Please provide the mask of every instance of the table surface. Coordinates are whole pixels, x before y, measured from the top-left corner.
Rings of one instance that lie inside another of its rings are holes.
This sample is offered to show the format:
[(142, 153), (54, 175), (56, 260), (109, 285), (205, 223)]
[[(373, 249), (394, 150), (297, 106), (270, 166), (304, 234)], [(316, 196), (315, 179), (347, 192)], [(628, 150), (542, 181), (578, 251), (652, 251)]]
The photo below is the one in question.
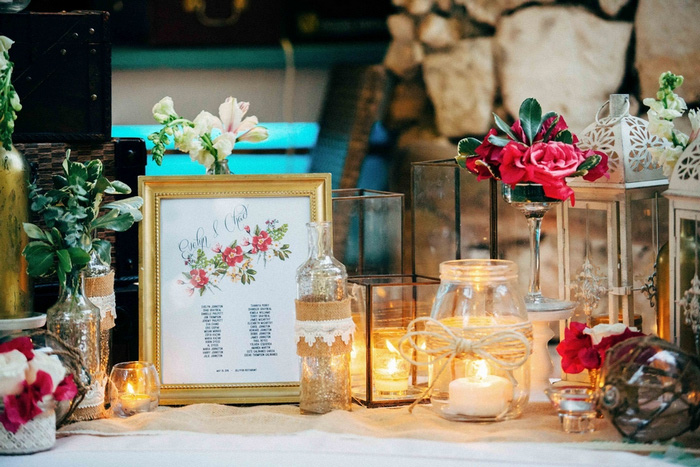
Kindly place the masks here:
[[(104, 419), (67, 425), (59, 430), (57, 442), (52, 450), (27, 456), (13, 456), (0, 459), (2, 466), (54, 466), (97, 465), (105, 466), (210, 464), (241, 465), (318, 465), (347, 466), (426, 465), (435, 466), (468, 465), (634, 465), (638, 467), (668, 464), (649, 452), (666, 452), (669, 446), (626, 444), (607, 420), (598, 420), (597, 431), (587, 434), (568, 434), (561, 431), (555, 411), (549, 403), (530, 403), (518, 419), (496, 423), (457, 423), (442, 419), (427, 405), (417, 406), (411, 414), (406, 407), (369, 409), (353, 405), (352, 412), (336, 411), (322, 415), (300, 415), (298, 406), (288, 405), (242, 407), (211, 404), (199, 404), (176, 408), (160, 408), (157, 412), (141, 414), (127, 419)], [(700, 454), (700, 434), (688, 433), (677, 440), (693, 454)], [(671, 447), (665, 456), (676, 457), (683, 452)]]

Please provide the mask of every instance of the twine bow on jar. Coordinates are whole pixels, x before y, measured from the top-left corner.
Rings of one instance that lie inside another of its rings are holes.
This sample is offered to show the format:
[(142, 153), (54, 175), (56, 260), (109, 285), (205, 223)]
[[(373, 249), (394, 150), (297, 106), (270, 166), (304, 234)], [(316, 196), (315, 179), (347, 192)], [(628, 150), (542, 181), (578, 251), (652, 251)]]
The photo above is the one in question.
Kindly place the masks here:
[[(519, 323), (515, 325), (507, 325), (508, 329), (493, 332), (480, 336), (478, 331), (487, 327), (473, 327), (476, 331), (474, 338), (470, 339), (458, 335), (449, 327), (437, 320), (429, 317), (421, 317), (415, 319), (408, 324), (406, 333), (399, 341), (398, 349), (404, 359), (415, 366), (430, 366), (442, 361), (442, 364), (428, 387), (409, 407), (409, 412), (431, 392), (435, 383), (455, 358), (473, 355), (496, 365), (505, 371), (512, 383), (516, 384), (511, 372), (519, 368), (527, 361), (531, 352), (532, 326), (530, 322)], [(406, 341), (414, 355), (420, 353), (428, 356), (428, 361), (418, 361), (404, 349)], [(416, 330), (419, 323), (429, 324), (440, 328), (435, 330)], [(418, 337), (438, 344), (430, 348), (417, 342)], [(487, 328), (494, 329), (494, 325)]]

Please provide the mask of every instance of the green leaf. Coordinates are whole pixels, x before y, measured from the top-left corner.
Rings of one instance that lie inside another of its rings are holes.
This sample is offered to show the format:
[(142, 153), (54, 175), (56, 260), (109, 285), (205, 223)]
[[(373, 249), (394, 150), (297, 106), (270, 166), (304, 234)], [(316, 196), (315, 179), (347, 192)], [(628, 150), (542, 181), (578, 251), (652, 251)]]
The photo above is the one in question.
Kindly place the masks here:
[(55, 255), (53, 248), (49, 245), (43, 242), (35, 241), (27, 244), (23, 251), (23, 254), (27, 260), (27, 273), (31, 276), (36, 277), (45, 275), (54, 267)]
[(58, 263), (59, 269), (68, 274), (72, 269), (73, 265), (68, 250), (64, 249), (56, 250), (56, 255), (58, 259)]
[(130, 213), (120, 214), (118, 210), (115, 209), (110, 211), (106, 214), (94, 220), (90, 225), (91, 230), (98, 229), (110, 229), (118, 232), (122, 232), (127, 230), (134, 224), (135, 220), (133, 216)]
[(111, 184), (111, 189), (112, 187), (113, 191), (107, 190), (104, 192), (109, 193), (127, 194), (131, 193), (131, 188), (126, 184), (120, 181), (116, 180), (114, 180)]
[(468, 137), (463, 139), (459, 141), (458, 146), (458, 155), (463, 156), (469, 155), (470, 156), (476, 155), (475, 150), (478, 146), (482, 144), (478, 139), (472, 137)]
[(502, 120), (499, 116), (494, 113), (493, 112), (494, 119), (496, 126), (513, 140), (515, 141), (519, 141), (519, 140), (512, 131), (505, 121)]
[(98, 255), (103, 264), (109, 265), (111, 261), (111, 242), (103, 239), (97, 239), (92, 241), (92, 248)]
[(589, 170), (593, 169), (599, 164), (602, 158), (599, 154), (593, 154), (587, 158), (577, 167), (577, 171), (570, 176), (572, 177), (583, 176), (587, 174)]
[(81, 269), (90, 262), (90, 255), (85, 250), (75, 247), (71, 247), (73, 248), (68, 248), (68, 252), (70, 255), (71, 260), (73, 264), (77, 269)]
[(557, 133), (553, 139), (554, 141), (558, 141), (567, 144), (573, 144), (573, 137), (570, 131), (568, 130), (564, 130), (558, 133)]
[(531, 144), (541, 127), (542, 111), (540, 104), (533, 98), (529, 98), (524, 100), (520, 107), (519, 114), (520, 122), (527, 139), (526, 144)]
[(92, 181), (97, 180), (102, 176), (103, 172), (103, 163), (98, 159), (94, 159), (96, 160), (91, 160), (87, 162), (86, 167), (88, 175), (88, 179)]
[(495, 146), (501, 147), (505, 147), (507, 144), (512, 142), (512, 140), (505, 138), (492, 135), (488, 139), (489, 142)]
[(140, 209), (143, 205), (143, 199), (138, 196), (131, 197), (104, 204), (102, 207), (106, 209), (117, 209), (121, 213), (127, 213), (131, 214), (135, 222), (142, 220), (142, 216)]
[(35, 225), (30, 223), (23, 223), (23, 228), (26, 233), (30, 239), (48, 241), (48, 238), (46, 234), (42, 229)]

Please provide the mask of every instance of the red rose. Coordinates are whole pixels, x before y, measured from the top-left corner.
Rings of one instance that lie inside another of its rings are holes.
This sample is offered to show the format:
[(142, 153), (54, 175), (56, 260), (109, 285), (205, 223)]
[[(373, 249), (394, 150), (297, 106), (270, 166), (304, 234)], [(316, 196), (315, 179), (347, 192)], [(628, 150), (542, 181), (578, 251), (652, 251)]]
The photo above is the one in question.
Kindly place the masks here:
[(233, 248), (229, 247), (225, 248), (222, 254), (222, 258), (228, 265), (232, 267), (239, 263), (243, 261), (243, 251), (240, 245)]
[(205, 286), (209, 282), (209, 278), (206, 275), (205, 271), (201, 269), (195, 269), (190, 271), (190, 277), (191, 275), (190, 283), (196, 288), (201, 288)]
[(272, 237), (271, 239), (266, 231), (261, 231), (259, 235), (253, 237), (252, 243), (253, 247), (252, 253), (256, 253), (259, 251), (267, 251), (269, 246), (272, 242)]
[[(477, 175), (477, 180), (482, 180), (494, 177), (491, 170), (495, 171), (498, 177), (498, 167), (501, 163), (502, 159), (503, 148), (495, 145), (489, 142), (488, 138), (493, 135), (495, 136), (497, 133), (495, 129), (491, 129), (486, 136), (481, 144), (475, 150), (476, 156), (470, 157), (466, 159), (465, 164), (466, 168)], [(487, 164), (491, 169), (490, 171), (485, 165), (477, 164), (477, 161), (481, 161)]]
[(629, 330), (631, 329), (626, 328), (621, 334), (616, 334), (612, 335), (602, 338), (599, 344), (595, 348), (599, 355), (601, 362), (604, 361), (607, 350), (618, 343), (633, 337), (644, 336), (645, 334), (641, 332)]
[(9, 352), (13, 350), (18, 350), (25, 356), (28, 361), (32, 360), (34, 357), (33, 346), (32, 342), (30, 338), (26, 336), (20, 336), (22, 337), (17, 337), (7, 342), (0, 344), (0, 353), (4, 353)]
[(565, 329), (565, 337), (558, 345), (556, 349), (559, 354), (562, 358), (561, 362), (562, 368), (566, 373), (574, 374), (582, 372), (585, 368), (590, 368), (588, 365), (592, 363), (592, 354), (597, 354), (592, 344), (591, 336), (582, 331), (587, 328), (586, 323), (571, 322), (569, 328)]
[(529, 148), (523, 144), (515, 142), (510, 142), (503, 148), (502, 155), (502, 162), (499, 168), (503, 183), (514, 185), (521, 182), (526, 181), (526, 172), (523, 163), (523, 157)]
[(596, 167), (588, 171), (588, 173), (582, 177), (588, 181), (594, 181), (598, 179), (603, 176), (609, 179), (610, 175), (609, 176), (608, 155), (601, 151), (596, 151), (588, 150), (584, 155), (584, 160), (593, 154), (601, 155), (601, 160)]

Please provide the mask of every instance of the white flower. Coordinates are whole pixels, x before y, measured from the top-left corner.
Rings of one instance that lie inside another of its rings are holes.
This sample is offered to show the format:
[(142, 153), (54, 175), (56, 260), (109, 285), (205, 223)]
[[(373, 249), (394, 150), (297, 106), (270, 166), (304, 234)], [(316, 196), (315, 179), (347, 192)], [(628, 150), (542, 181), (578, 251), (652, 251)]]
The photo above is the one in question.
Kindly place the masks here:
[(3, 53), (0, 52), (0, 71), (3, 71), (7, 67), (9, 62), (8, 61), (5, 57)]
[(216, 159), (214, 157), (209, 151), (202, 147), (200, 142), (198, 140), (194, 140), (192, 144), (189, 152), (191, 160), (199, 163), (203, 165), (208, 169), (213, 165)]
[[(591, 328), (586, 328), (583, 332), (590, 335), (592, 340), (593, 345), (598, 345), (603, 338), (614, 335), (618, 335), (623, 333), (627, 327), (624, 323), (617, 323), (615, 324), (599, 324)], [(632, 331), (637, 331), (637, 329), (633, 327), (628, 328)]]
[(216, 138), (215, 138), (213, 142), (213, 146), (217, 151), (217, 155), (219, 160), (223, 159), (232, 153), (235, 143), (235, 138), (232, 133), (223, 133)]
[(59, 383), (63, 380), (66, 375), (66, 370), (62, 363), (56, 355), (49, 355), (39, 350), (34, 352), (34, 358), (29, 361), (29, 367), (26, 374), (26, 377), (28, 384), (34, 383), (38, 371), (43, 371), (49, 374), (52, 380), (52, 393), (54, 392)]
[(195, 129), (188, 126), (184, 127), (182, 131), (176, 131), (174, 135), (175, 148), (181, 151), (185, 152), (189, 152), (193, 149), (201, 148), (201, 145), (197, 139), (198, 135)]
[(671, 140), (674, 127), (673, 122), (659, 117), (658, 113), (654, 111), (648, 111), (649, 122), (648, 129), (649, 133), (658, 137), (666, 139)]
[(14, 41), (5, 36), (0, 36), (0, 55), (4, 52), (8, 52), (14, 42)]
[(251, 129), (241, 136), (236, 140), (241, 141), (258, 142), (266, 140), (268, 137), (268, 132), (267, 128), (260, 126), (256, 126)]
[(195, 129), (198, 135), (203, 135), (206, 133), (211, 133), (212, 130), (220, 125), (220, 120), (214, 116), (210, 113), (205, 111), (201, 111), (195, 118), (193, 122), (195, 125)]
[(0, 353), (0, 397), (19, 394), (23, 388), (23, 383), (26, 377), (25, 374), (28, 367), (27, 360), (23, 353), (18, 350), (13, 350), (8, 352)]
[(650, 117), (653, 111), (658, 118), (669, 120), (672, 120), (681, 116), (682, 116), (682, 112), (674, 108), (666, 108), (664, 102), (656, 100), (652, 98), (647, 98), (643, 100), (644, 104), (650, 107), (649, 113)]
[(152, 113), (155, 120), (162, 124), (166, 122), (172, 115), (176, 115), (174, 108), (174, 104), (172, 98), (168, 96), (162, 98), (158, 103), (153, 106)]

